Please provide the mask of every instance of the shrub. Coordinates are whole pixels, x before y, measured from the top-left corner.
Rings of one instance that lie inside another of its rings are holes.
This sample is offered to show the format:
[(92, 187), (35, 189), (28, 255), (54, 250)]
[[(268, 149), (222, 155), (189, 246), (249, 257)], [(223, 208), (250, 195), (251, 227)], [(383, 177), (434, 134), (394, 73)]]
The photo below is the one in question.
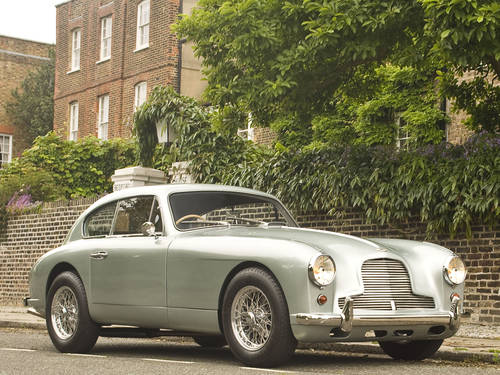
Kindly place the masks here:
[(107, 192), (112, 190), (111, 176), (115, 170), (133, 164), (135, 160), (134, 153), (134, 144), (132, 140), (115, 139), (108, 141), (102, 141), (90, 136), (76, 142), (63, 140), (54, 133), (49, 133), (45, 136), (37, 137), (32, 147), (24, 152), (21, 158), (16, 159), (6, 168), (0, 170), (0, 236), (5, 232), (9, 213), (21, 212), (35, 207), (41, 202), (90, 196)]
[(42, 171), (49, 176), (52, 182), (52, 189), (44, 189), (40, 191), (40, 197), (34, 200), (48, 201), (63, 197), (67, 199), (94, 195), (113, 190), (110, 178), (115, 169), (122, 168), (134, 163), (134, 145), (132, 140), (113, 139), (109, 141), (102, 141), (94, 137), (87, 137), (76, 142), (64, 140), (52, 132), (45, 136), (36, 138), (32, 147), (24, 152), (21, 158), (15, 160), (5, 169), (0, 171), (0, 176), (2, 183), (18, 176), (26, 185), (33, 171)]

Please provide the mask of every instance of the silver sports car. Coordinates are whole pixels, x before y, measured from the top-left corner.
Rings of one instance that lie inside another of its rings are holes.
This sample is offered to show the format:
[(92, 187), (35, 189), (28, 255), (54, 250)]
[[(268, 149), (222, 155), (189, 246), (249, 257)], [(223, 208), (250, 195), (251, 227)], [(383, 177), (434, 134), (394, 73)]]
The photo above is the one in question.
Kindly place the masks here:
[(338, 233), (300, 228), (282, 203), (271, 195), (248, 189), (216, 185), (182, 185), (178, 184), (125, 189), (105, 196), (87, 209), (74, 224), (62, 246), (47, 253), (37, 261), (31, 272), (30, 297), (24, 298), (30, 312), (45, 318), (50, 336), (56, 348), (63, 352), (89, 352), (99, 336), (143, 336), (177, 335), (192, 336), (199, 345), (216, 347), (227, 345), (237, 359), (250, 366), (274, 366), (285, 362), (292, 356), (298, 342), (326, 342), (378, 341), (386, 354), (398, 359), (416, 360), (428, 357), (437, 351), (444, 339), (453, 335), (459, 327), (466, 271), (462, 260), (448, 249), (431, 243), (394, 239), (364, 239)]

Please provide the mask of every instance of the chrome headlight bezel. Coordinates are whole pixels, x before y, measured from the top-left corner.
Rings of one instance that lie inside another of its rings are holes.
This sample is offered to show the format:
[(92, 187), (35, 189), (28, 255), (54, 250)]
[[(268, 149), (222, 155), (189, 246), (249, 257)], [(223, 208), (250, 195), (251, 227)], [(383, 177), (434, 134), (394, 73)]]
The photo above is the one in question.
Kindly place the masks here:
[[(308, 269), (309, 278), (313, 283), (321, 288), (330, 285), (334, 281), (336, 274), (336, 266), (334, 261), (332, 257), (328, 255), (322, 254), (318, 254), (312, 258), (309, 264)], [(322, 266), (326, 265), (331, 269), (326, 269)], [(328, 272), (331, 275), (327, 275)], [(320, 276), (323, 275), (324, 277)]]
[[(462, 284), (465, 280), (467, 273), (467, 269), (466, 271), (465, 265), (461, 258), (455, 255), (452, 255), (446, 259), (445, 263), (443, 266), (443, 274), (445, 279), (449, 284), (453, 286)], [(460, 274), (457, 273), (457, 270), (462, 273)], [(452, 264), (457, 262), (459, 264)]]

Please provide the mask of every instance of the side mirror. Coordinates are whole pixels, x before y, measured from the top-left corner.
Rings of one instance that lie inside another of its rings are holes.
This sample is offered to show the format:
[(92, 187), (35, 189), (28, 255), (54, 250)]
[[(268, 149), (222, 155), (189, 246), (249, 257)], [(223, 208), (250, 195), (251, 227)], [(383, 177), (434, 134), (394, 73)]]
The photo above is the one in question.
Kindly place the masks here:
[(145, 236), (154, 236), (156, 231), (155, 228), (155, 224), (154, 224), (151, 222), (144, 222), (141, 227), (142, 234)]

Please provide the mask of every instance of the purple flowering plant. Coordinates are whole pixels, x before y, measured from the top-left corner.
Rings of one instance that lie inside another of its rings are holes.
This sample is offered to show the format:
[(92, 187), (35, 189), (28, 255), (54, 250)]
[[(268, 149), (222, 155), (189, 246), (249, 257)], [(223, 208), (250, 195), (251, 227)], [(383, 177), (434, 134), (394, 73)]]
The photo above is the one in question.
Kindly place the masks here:
[(7, 203), (6, 208), (9, 213), (17, 213), (22, 212), (28, 209), (34, 208), (37, 205), (36, 202), (33, 202), (32, 196), (30, 193), (30, 186), (26, 186), (15, 192)]

